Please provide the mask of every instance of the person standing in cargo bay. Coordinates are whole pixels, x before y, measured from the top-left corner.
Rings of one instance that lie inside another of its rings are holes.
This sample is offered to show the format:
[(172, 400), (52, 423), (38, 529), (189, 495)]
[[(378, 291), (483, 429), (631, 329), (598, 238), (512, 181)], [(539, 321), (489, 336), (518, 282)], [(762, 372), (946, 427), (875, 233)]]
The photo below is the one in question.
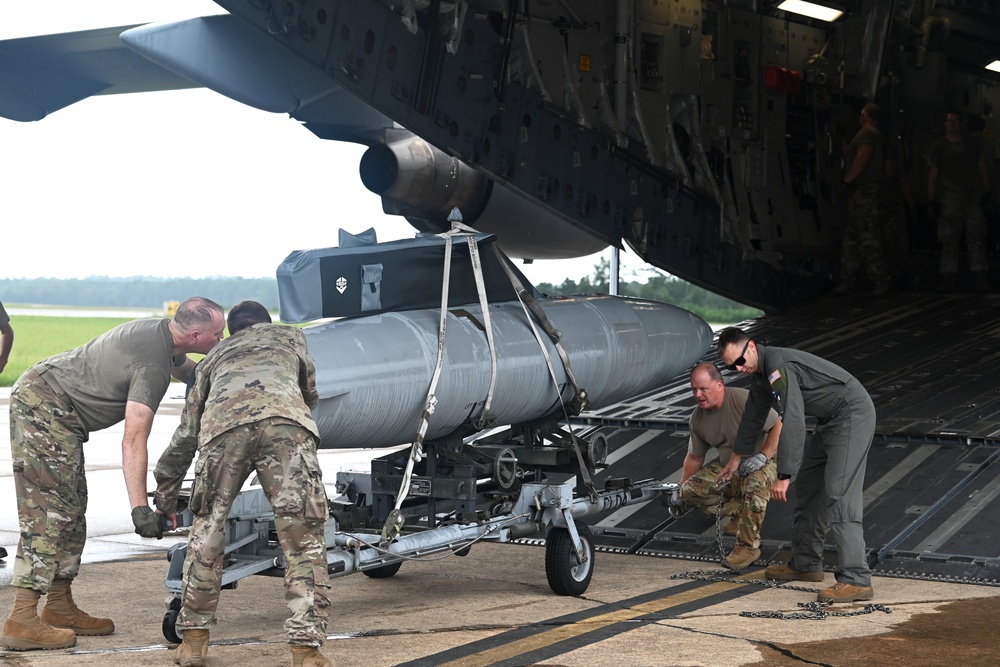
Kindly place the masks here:
[(878, 128), (880, 115), (880, 108), (874, 104), (866, 104), (860, 115), (860, 128), (847, 148), (847, 166), (842, 183), (847, 193), (847, 225), (842, 236), (840, 276), (833, 294), (846, 294), (854, 289), (856, 280), (862, 272), (866, 273), (872, 284), (872, 294), (884, 295), (891, 287), (889, 272), (886, 267), (885, 252), (882, 242), (883, 232), (880, 220), (879, 192), (883, 182), (885, 169), (884, 156), (885, 140)]
[[(772, 498), (783, 501), (793, 478), (796, 485), (796, 501), (792, 531), (792, 555), (789, 564), (769, 565), (764, 572), (768, 579), (785, 580), (824, 581), (823, 556), (825, 534), (830, 530), (838, 552), (837, 584), (819, 591), (818, 602), (846, 602), (872, 599), (871, 572), (867, 564), (863, 531), (863, 488), (867, 457), (873, 438), (877, 415), (870, 396), (858, 380), (837, 365), (804, 351), (759, 345), (738, 328), (729, 327), (720, 332), (716, 350), (728, 367), (751, 376), (750, 394), (734, 444), (734, 456), (752, 455), (754, 443), (773, 403), (784, 421), (778, 444), (778, 480), (772, 489)], [(813, 416), (819, 421), (812, 436), (806, 436), (805, 416)]]
[[(83, 446), (91, 433), (124, 421), (122, 466), (135, 532), (144, 537), (162, 537), (160, 517), (147, 505), (147, 442), (155, 414), (172, 378), (185, 381), (195, 365), (186, 353), (207, 353), (221, 340), (225, 325), (223, 308), (208, 299), (194, 297), (182, 302), (172, 319), (141, 319), (123, 324), (79, 347), (50, 357), (27, 369), (16, 382), (10, 396), (11, 450), (20, 535), (12, 582), (16, 590), (14, 605), (0, 635), (0, 644), (16, 650), (56, 649), (74, 646), (78, 635), (101, 636), (115, 631), (113, 619), (94, 617), (78, 608), (71, 593), (71, 584), (79, 572), (86, 539), (87, 488)], [(37, 602), (46, 593), (46, 603), (39, 616)]]
[(962, 233), (964, 229), (968, 251), (969, 267), (975, 277), (974, 290), (985, 292), (991, 290), (986, 255), (987, 229), (982, 204), (990, 199), (989, 179), (982, 143), (978, 138), (962, 133), (962, 115), (954, 109), (945, 113), (945, 136), (931, 145), (928, 155), (928, 199), (930, 216), (937, 219), (937, 236), (942, 245), (940, 269), (942, 291), (955, 289)]
[(256, 471), (262, 488), (272, 506), (277, 534), (287, 563), (284, 578), (287, 602), (292, 614), (285, 624), (294, 667), (328, 667), (332, 664), (317, 650), (324, 643), (330, 608), (324, 528), (327, 517), (327, 500), (316, 453), (319, 433), (310, 411), (317, 405), (316, 372), (301, 329), (273, 323), (264, 305), (246, 300), (230, 309), (228, 318), (229, 336), (200, 363), (178, 427), (153, 472), (158, 485), (154, 500), (160, 512), (175, 514), (181, 485), (197, 449), (198, 459), (189, 507), (195, 516), (183, 569), (182, 606), (176, 628), (184, 636), (174, 660), (183, 667), (199, 667), (205, 664), (210, 630), (214, 625), (221, 584), (225, 522), (235, 499), (251, 472)]
[[(776, 412), (771, 410), (756, 441), (752, 457), (733, 457), (733, 445), (748, 396), (746, 389), (725, 386), (718, 368), (713, 363), (703, 362), (695, 366), (690, 375), (691, 388), (698, 407), (690, 418), (688, 451), (684, 459), (681, 480), (681, 496), (685, 502), (707, 514), (731, 518), (722, 530), (736, 537), (735, 549), (723, 560), (727, 566), (737, 570), (747, 567), (759, 558), (760, 533), (777, 470), (775, 455), (781, 430), (781, 423)], [(713, 447), (718, 451), (718, 460), (704, 465), (706, 456)]]

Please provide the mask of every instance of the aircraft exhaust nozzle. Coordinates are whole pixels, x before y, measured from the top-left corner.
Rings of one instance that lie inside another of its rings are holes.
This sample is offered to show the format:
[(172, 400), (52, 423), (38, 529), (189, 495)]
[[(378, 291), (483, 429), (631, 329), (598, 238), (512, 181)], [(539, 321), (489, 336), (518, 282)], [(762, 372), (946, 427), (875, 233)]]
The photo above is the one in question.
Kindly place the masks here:
[[(425, 309), (338, 320), (304, 329), (316, 367), (320, 401), (313, 413), (321, 434), (321, 448), (380, 448), (409, 443), (415, 440), (438, 355), (439, 310)], [(589, 408), (599, 408), (657, 388), (688, 369), (704, 355), (712, 341), (712, 330), (700, 317), (675, 306), (637, 298), (595, 295), (538, 299), (539, 304), (561, 336), (574, 375), (589, 397)], [(551, 379), (543, 354), (519, 301), (489, 304), (498, 368), (489, 422), (497, 424), (523, 423), (562, 412), (560, 405), (574, 399), (574, 392), (554, 345), (535, 323), (553, 365), (556, 382)], [(469, 424), (480, 419), (491, 382), (491, 359), (480, 305), (449, 308), (443, 365), (436, 393), (437, 402), (425, 438), (430, 440), (475, 432)]]
[(465, 215), (474, 217), (483, 208), (490, 189), (489, 179), (465, 163), (437, 149), (419, 137), (410, 137), (383, 145), (374, 145), (361, 157), (360, 168), (361, 181), (370, 191), (403, 207), (422, 214), (427, 217), (445, 220), (452, 209), (457, 206)]
[(360, 164), (360, 175), (365, 188), (382, 197), (384, 212), (404, 216), (419, 232), (442, 233), (451, 228), (446, 218), (454, 207), (461, 209), (464, 223), (486, 233), (496, 233), (501, 247), (509, 257), (528, 259), (561, 259), (586, 256), (607, 248), (607, 242), (546, 211), (503, 185), (494, 182), (464, 162), (448, 155), (418, 137), (411, 135), (406, 138), (372, 146), (363, 155)]

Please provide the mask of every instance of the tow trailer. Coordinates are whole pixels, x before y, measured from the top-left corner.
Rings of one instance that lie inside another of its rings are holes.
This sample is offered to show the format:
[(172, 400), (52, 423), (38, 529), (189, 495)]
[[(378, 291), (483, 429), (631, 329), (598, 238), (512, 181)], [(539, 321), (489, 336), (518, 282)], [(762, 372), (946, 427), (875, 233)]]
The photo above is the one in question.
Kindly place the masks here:
[[(387, 578), (397, 573), (403, 562), (448, 552), (464, 556), (477, 541), (509, 542), (542, 533), (545, 539), (545, 568), (550, 589), (558, 595), (581, 596), (587, 589), (595, 570), (595, 551), (588, 525), (581, 519), (662, 496), (666, 502), (676, 497), (677, 485), (651, 480), (633, 482), (627, 479), (608, 480), (604, 489), (581, 495), (575, 493), (573, 478), (560, 483), (524, 482), (514, 502), (497, 502), (487, 511), (440, 517), (437, 525), (405, 524), (397, 536), (387, 535), (387, 530), (341, 530), (341, 522), (354, 523), (350, 517), (368, 513), (361, 503), (371, 498), (371, 473), (338, 473), (337, 488), (349, 492), (331, 501), (331, 515), (325, 526), (328, 572), (331, 578), (359, 572), (373, 578)], [(222, 588), (236, 589), (240, 580), (251, 575), (283, 576), (285, 562), (276, 537), (273, 512), (261, 487), (250, 486), (236, 497), (225, 527), (225, 544)], [(188, 543), (177, 543), (168, 550), (167, 610), (161, 627), (166, 641), (181, 643), (175, 626), (181, 607), (182, 571)], [(180, 526), (190, 526), (194, 516), (186, 508), (177, 514)]]

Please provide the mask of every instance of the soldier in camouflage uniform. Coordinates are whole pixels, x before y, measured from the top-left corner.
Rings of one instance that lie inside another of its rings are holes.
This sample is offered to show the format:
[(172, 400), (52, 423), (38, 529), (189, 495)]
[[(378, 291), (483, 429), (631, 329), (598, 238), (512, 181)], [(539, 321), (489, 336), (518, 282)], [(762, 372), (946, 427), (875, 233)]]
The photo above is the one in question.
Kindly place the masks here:
[[(942, 244), (940, 271), (943, 289), (947, 291), (955, 287), (962, 233), (964, 228), (969, 260), (969, 267), (975, 276), (975, 290), (990, 291), (986, 253), (987, 228), (981, 202), (989, 196), (989, 180), (982, 144), (978, 138), (964, 135), (961, 128), (962, 117), (958, 111), (948, 111), (945, 116), (946, 135), (931, 146), (928, 155), (928, 199), (932, 214), (937, 216), (937, 238)], [(940, 213), (937, 212), (937, 199), (940, 194)]]
[(255, 471), (274, 512), (277, 535), (286, 559), (285, 581), (286, 599), (292, 614), (285, 624), (295, 666), (320, 667), (331, 665), (318, 650), (324, 641), (329, 614), (329, 603), (324, 526), (327, 516), (327, 500), (316, 453), (319, 432), (309, 410), (318, 403), (314, 367), (302, 332), (298, 328), (272, 324), (266, 309), (260, 303), (244, 301), (229, 311), (229, 336), (200, 363), (178, 427), (154, 471), (158, 485), (155, 498), (158, 509), (172, 515), (176, 510), (179, 490), (197, 448), (198, 458), (189, 508), (195, 515), (183, 570), (182, 607), (176, 627), (184, 636), (174, 661), (183, 666), (203, 666), (220, 593), (225, 521), (235, 498), (251, 472)]
[[(194, 365), (186, 353), (206, 353), (221, 340), (225, 325), (223, 308), (209, 300), (194, 296), (180, 305), (173, 319), (141, 319), (121, 325), (78, 348), (51, 357), (29, 368), (16, 382), (10, 396), (10, 436), (20, 535), (12, 582), (16, 590), (15, 604), (3, 627), (0, 643), (16, 650), (64, 648), (75, 644), (77, 635), (108, 635), (116, 629), (111, 619), (94, 617), (75, 606), (70, 584), (78, 574), (86, 537), (87, 484), (85, 474), (83, 445), (91, 432), (125, 421), (122, 449), (122, 466), (136, 532), (144, 537), (162, 537), (160, 517), (149, 508), (146, 489), (147, 441), (156, 411), (172, 377), (185, 381)], [(35, 613), (41, 594), (48, 596), (40, 616)]]
[(839, 281), (833, 292), (837, 294), (844, 294), (854, 289), (857, 277), (864, 272), (873, 285), (873, 294), (885, 294), (891, 287), (891, 281), (885, 262), (879, 211), (879, 191), (884, 178), (884, 137), (878, 129), (880, 113), (879, 107), (869, 103), (862, 110), (860, 119), (861, 127), (848, 146), (847, 162), (849, 166), (843, 177), (843, 184), (847, 191), (847, 226), (843, 233)]
[[(684, 460), (681, 481), (681, 494), (685, 502), (707, 514), (731, 518), (724, 531), (736, 536), (736, 546), (723, 562), (734, 570), (749, 566), (759, 557), (760, 532), (777, 469), (775, 457), (781, 426), (777, 413), (772, 409), (757, 441), (753, 455), (759, 455), (752, 465), (748, 459), (741, 471), (741, 458), (733, 456), (733, 442), (742, 417), (748, 394), (746, 389), (726, 387), (718, 370), (712, 363), (702, 362), (692, 370), (690, 383), (698, 408), (692, 415), (689, 428), (690, 436), (687, 455)], [(713, 448), (718, 450), (719, 460), (704, 466), (706, 455)]]

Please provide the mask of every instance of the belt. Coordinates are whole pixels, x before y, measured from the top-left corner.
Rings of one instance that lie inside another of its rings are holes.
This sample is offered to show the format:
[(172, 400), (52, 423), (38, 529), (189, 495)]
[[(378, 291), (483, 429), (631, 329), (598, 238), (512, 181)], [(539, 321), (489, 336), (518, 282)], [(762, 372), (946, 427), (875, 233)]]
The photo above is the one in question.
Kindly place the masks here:
[(28, 379), (39, 379), (49, 386), (56, 395), (61, 398), (66, 397), (66, 392), (52, 375), (47, 372), (51, 369), (44, 365), (40, 371), (35, 368), (29, 369), (25, 374)]

